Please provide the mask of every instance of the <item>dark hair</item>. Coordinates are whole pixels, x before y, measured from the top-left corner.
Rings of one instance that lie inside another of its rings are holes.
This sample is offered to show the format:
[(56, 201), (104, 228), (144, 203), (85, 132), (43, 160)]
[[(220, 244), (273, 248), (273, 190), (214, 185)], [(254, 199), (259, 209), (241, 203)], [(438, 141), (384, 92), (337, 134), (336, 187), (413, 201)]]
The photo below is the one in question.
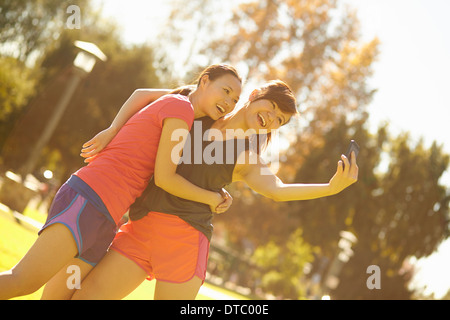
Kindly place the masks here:
[(242, 79), (236, 69), (230, 65), (224, 64), (215, 64), (209, 66), (203, 70), (195, 81), (196, 84), (178, 87), (169, 93), (174, 94), (179, 94), (187, 96), (197, 88), (200, 84), (201, 79), (206, 75), (208, 76), (211, 81), (213, 81), (227, 74), (235, 76), (240, 82), (242, 85)]
[[(294, 115), (298, 114), (296, 98), (291, 89), (286, 83), (280, 80), (273, 80), (268, 82), (258, 89), (257, 93), (253, 97), (252, 101), (247, 101), (244, 107), (255, 101), (264, 99), (272, 101), (276, 103), (280, 110), (288, 114)], [(241, 82), (241, 79), (232, 66), (221, 65), (213, 65), (204, 70), (197, 80), (197, 87), (200, 80), (205, 74), (209, 75), (211, 80), (217, 79), (228, 72), (236, 76)], [(271, 139), (271, 134), (270, 132), (266, 134), (260, 134), (255, 136), (255, 150), (258, 154), (266, 148)], [(196, 85), (189, 85), (187, 86), (183, 86), (173, 90), (171, 93), (186, 95), (195, 90)]]
[(296, 99), (292, 91), (288, 85), (284, 82), (280, 80), (272, 80), (267, 83), (260, 88), (259, 88), (257, 93), (253, 97), (252, 101), (262, 100), (263, 99), (272, 101), (276, 103), (282, 112), (287, 113), (291, 115), (298, 114), (297, 107)]
[(227, 74), (229, 74), (236, 77), (242, 85), (242, 79), (237, 71), (233, 66), (225, 64), (215, 64), (209, 66), (201, 72), (197, 79), (196, 80), (197, 88), (200, 84), (200, 82), (202, 78), (206, 75), (208, 75), (210, 80), (213, 81)]
[[(248, 101), (247, 104), (249, 104), (252, 102), (263, 99), (272, 101), (276, 103), (281, 111), (288, 114), (293, 115), (298, 114), (297, 105), (296, 99), (290, 87), (284, 82), (280, 80), (273, 80), (268, 82), (257, 90), (256, 94), (252, 97), (252, 101)], [(259, 134), (256, 139), (257, 141), (256, 150), (258, 154), (264, 149), (266, 148), (271, 139), (271, 132), (265, 134)]]
[(182, 95), (187, 96), (192, 92), (195, 90), (196, 86), (194, 85), (185, 85), (187, 86), (182, 86), (175, 89), (170, 92), (170, 94), (178, 94)]

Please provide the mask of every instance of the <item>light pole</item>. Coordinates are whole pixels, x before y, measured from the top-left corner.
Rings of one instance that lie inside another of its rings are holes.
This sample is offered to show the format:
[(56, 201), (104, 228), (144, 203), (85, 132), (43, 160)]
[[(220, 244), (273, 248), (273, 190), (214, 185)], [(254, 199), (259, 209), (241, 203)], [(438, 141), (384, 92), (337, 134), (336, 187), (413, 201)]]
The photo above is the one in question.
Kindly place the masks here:
[(42, 150), (48, 142), (57, 126), (75, 91), (81, 80), (91, 72), (97, 60), (106, 61), (107, 57), (95, 44), (82, 41), (75, 41), (74, 46), (80, 49), (73, 63), (74, 67), (74, 71), (65, 89), (65, 90), (57, 104), (45, 128), (31, 152), (30, 156), (23, 166), (21, 171), (23, 179), (34, 170)]

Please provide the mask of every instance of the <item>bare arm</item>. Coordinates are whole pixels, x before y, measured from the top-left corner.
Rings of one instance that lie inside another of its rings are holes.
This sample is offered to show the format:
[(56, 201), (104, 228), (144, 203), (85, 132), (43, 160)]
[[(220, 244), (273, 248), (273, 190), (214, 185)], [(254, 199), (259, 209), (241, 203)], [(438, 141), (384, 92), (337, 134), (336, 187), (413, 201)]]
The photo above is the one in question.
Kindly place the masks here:
[(180, 159), (183, 147), (189, 133), (189, 128), (185, 121), (177, 118), (165, 118), (163, 126), (155, 163), (154, 178), (155, 184), (166, 191), (178, 197), (197, 202), (204, 203), (210, 205), (212, 211), (215, 212), (218, 205), (222, 203), (224, 199), (220, 193), (201, 188), (193, 184), (183, 177), (175, 172)]
[(136, 113), (144, 107), (162, 96), (172, 91), (168, 89), (136, 89), (133, 93), (123, 105), (114, 119), (110, 127), (102, 131), (85, 143), (83, 145), (81, 156), (85, 158), (85, 162), (91, 162), (99, 152), (108, 145), (108, 144), (114, 137), (123, 125)]
[[(274, 174), (269, 174), (269, 168), (259, 160), (256, 164), (249, 164), (249, 160), (244, 164), (237, 164), (233, 176), (233, 180), (241, 180), (245, 182), (255, 191), (263, 195), (276, 201), (285, 201), (306, 200), (319, 198), (336, 194), (340, 192), (357, 181), (358, 173), (358, 169), (355, 158), (353, 153), (351, 167), (348, 159), (342, 154), (342, 160), (338, 162), (337, 170), (335, 174), (328, 183), (318, 184), (302, 184), (298, 183), (292, 184), (285, 184)], [(255, 155), (249, 155), (252, 157), (258, 157)], [(345, 163), (345, 169), (343, 169), (343, 163)]]

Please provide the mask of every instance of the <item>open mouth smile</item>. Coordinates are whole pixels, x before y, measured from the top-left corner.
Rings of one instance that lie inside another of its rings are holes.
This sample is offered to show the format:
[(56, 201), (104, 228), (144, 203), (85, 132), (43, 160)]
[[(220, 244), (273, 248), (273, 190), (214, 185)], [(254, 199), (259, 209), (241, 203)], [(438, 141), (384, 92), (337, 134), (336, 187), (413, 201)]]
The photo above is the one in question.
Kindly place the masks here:
[(224, 108), (217, 104), (216, 107), (220, 113), (225, 113), (226, 111)]

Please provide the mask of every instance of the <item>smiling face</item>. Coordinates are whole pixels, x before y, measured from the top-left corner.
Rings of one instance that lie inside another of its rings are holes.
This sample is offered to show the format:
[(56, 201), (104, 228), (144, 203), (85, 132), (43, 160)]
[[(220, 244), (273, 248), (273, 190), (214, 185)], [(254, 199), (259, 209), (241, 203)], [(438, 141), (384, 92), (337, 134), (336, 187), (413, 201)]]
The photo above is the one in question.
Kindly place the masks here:
[(264, 99), (260, 99), (250, 103), (247, 108), (246, 113), (246, 120), (248, 128), (258, 130), (267, 130), (267, 132), (278, 129), (289, 121), (292, 115), (292, 114), (284, 112), (279, 109), (278, 105), (274, 102), (270, 100)]
[(241, 82), (238, 78), (231, 74), (226, 74), (214, 80), (210, 80), (208, 76), (204, 76), (201, 80), (199, 87), (203, 93), (201, 100), (200, 108), (203, 113), (213, 119), (216, 120), (233, 111), (239, 99), (241, 92)]

